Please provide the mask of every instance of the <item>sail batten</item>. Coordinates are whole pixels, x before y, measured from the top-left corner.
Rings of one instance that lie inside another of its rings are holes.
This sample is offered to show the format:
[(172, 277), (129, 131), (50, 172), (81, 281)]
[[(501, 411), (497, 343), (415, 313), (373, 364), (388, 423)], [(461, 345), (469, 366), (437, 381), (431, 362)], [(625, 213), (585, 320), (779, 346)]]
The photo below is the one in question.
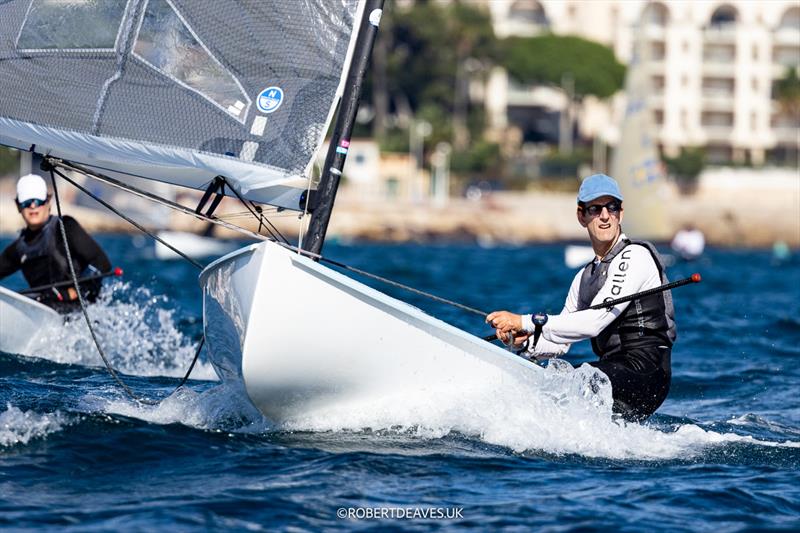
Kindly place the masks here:
[[(61, 0), (6, 0), (0, 6), (0, 140), (4, 144), (73, 161), (95, 168), (201, 189), (220, 174), (247, 199), (297, 210), (301, 193), (308, 188), (308, 171), (335, 110), (355, 37), (356, 21), (364, 7), (360, 0), (267, 0), (233, 1), (150, 0), (67, 2)], [(65, 21), (66, 27), (56, 25), (53, 20)]]

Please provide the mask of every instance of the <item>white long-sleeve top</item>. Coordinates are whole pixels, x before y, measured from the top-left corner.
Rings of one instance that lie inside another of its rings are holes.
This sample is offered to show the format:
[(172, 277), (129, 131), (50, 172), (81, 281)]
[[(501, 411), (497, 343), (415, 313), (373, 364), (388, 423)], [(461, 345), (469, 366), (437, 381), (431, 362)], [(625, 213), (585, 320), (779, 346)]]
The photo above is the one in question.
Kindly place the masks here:
[[(563, 310), (558, 315), (549, 315), (535, 350), (530, 353), (537, 356), (552, 355), (560, 355), (566, 353), (572, 343), (596, 337), (620, 315), (631, 302), (627, 302), (616, 305), (609, 312), (608, 308), (577, 310), (579, 291), (583, 268), (576, 273), (569, 290)], [(592, 306), (608, 299), (616, 299), (662, 285), (658, 268), (649, 250), (642, 246), (631, 244), (613, 258), (607, 272), (607, 279), (592, 301)], [(525, 331), (534, 332), (533, 315), (522, 315), (522, 326)], [(600, 261), (596, 257), (594, 267), (598, 266)], [(625, 238), (623, 233), (618, 239)]]

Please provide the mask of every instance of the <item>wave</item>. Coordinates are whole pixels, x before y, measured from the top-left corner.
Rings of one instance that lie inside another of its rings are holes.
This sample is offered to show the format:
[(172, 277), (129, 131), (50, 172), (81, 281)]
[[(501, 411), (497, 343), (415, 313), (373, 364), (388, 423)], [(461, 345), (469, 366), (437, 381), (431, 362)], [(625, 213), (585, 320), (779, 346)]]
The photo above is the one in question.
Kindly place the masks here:
[(67, 416), (58, 411), (52, 413), (40, 414), (33, 411), (24, 411), (7, 403), (6, 410), (0, 413), (0, 447), (8, 447), (20, 444), (26, 444), (33, 439), (43, 437), (49, 434), (57, 432), (70, 423)]
[[(113, 367), (120, 372), (132, 375), (182, 377), (191, 362), (196, 349), (195, 341), (186, 337), (177, 327), (175, 313), (167, 296), (155, 296), (146, 287), (132, 287), (130, 283), (117, 280), (109, 285), (98, 300), (86, 308), (100, 344)], [(63, 327), (45, 332), (37, 338), (28, 355), (57, 362), (93, 366), (102, 366), (102, 361), (93, 342), (82, 313), (76, 312), (67, 316)], [(210, 364), (199, 360), (192, 373), (192, 379), (216, 380), (217, 376)]]
[(329, 444), (331, 434), (368, 433), (379, 439), (394, 435), (417, 439), (423, 447), (435, 440), (460, 435), (521, 454), (529, 452), (629, 460), (693, 459), (713, 448), (735, 443), (777, 447), (798, 448), (800, 443), (793, 441), (773, 442), (731, 432), (717, 432), (692, 423), (668, 424), (664, 427), (654, 423), (628, 423), (613, 415), (610, 385), (603, 374), (588, 366), (575, 368), (563, 361), (555, 361), (540, 372), (527, 372), (511, 378), (505, 376), (500, 385), (489, 378), (483, 383), (465, 383), (445, 389), (418, 391), (405, 390), (386, 395), (378, 401), (331, 405), (278, 425), (270, 424), (252, 407), (245, 392), (223, 384), (201, 393), (182, 391), (156, 407), (145, 407), (124, 401), (107, 402), (104, 411), (162, 424), (179, 423), (200, 429), (241, 433), (309, 432), (328, 435), (323, 439)]

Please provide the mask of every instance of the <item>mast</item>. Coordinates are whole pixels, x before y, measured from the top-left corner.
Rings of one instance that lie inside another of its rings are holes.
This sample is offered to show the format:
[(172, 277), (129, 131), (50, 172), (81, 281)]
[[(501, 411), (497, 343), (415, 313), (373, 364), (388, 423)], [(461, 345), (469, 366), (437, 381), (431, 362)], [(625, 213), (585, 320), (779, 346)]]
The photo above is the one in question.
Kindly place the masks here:
[(350, 138), (358, 108), (363, 81), (376, 37), (384, 0), (367, 0), (365, 6), (353, 54), (353, 58), (349, 68), (337, 118), (326, 157), (320, 182), (315, 194), (306, 199), (312, 215), (307, 234), (300, 247), (316, 254), (321, 253), (350, 142)]

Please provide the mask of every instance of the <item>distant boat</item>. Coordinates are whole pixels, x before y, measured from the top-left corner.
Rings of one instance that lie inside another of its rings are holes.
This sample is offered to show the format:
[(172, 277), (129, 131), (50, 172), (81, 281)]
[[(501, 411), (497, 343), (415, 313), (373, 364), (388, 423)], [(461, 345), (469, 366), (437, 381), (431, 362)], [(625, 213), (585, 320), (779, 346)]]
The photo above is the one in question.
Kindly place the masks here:
[(679, 230), (673, 238), (670, 246), (673, 251), (684, 260), (689, 261), (697, 259), (703, 254), (705, 247), (705, 235), (697, 228), (690, 227)]
[(584, 245), (566, 245), (564, 253), (564, 261), (566, 266), (571, 269), (582, 267), (593, 261), (596, 255), (592, 247)]
[[(197, 258), (219, 257), (233, 251), (241, 246), (240, 242), (219, 239), (214, 237), (201, 235), (189, 232), (177, 231), (159, 231), (156, 236), (190, 257)], [(157, 240), (155, 246), (155, 255), (158, 259), (166, 260), (181, 259), (178, 254)]]

